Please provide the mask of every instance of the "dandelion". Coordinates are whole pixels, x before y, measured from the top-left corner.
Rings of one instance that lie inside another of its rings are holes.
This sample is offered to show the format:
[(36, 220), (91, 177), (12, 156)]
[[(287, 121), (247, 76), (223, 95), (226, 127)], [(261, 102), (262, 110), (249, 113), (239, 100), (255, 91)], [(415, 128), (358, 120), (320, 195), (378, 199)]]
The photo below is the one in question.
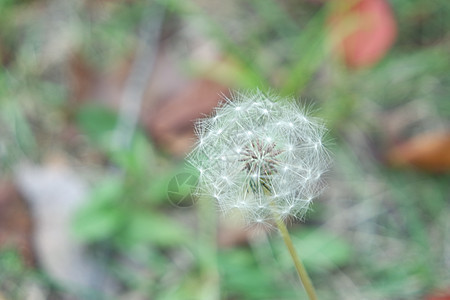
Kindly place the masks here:
[(325, 127), (307, 115), (304, 110), (297, 105), (275, 96), (268, 96), (258, 91), (252, 94), (238, 93), (230, 99), (225, 99), (224, 103), (217, 108), (211, 117), (200, 120), (196, 127), (198, 142), (188, 160), (199, 172), (198, 195), (214, 195), (221, 211), (226, 214), (239, 211), (247, 225), (257, 224), (268, 227), (278, 219), (284, 220), (294, 218), (302, 220), (313, 199), (321, 192), (323, 185), (323, 176), (329, 164), (329, 157), (323, 143)]
[(289, 219), (302, 219), (308, 210), (312, 200), (320, 194), (323, 186), (323, 175), (327, 170), (330, 160), (323, 141), (326, 130), (320, 122), (308, 116), (304, 109), (291, 101), (272, 95), (267, 95), (260, 91), (252, 93), (236, 93), (216, 108), (212, 116), (199, 120), (196, 126), (198, 141), (196, 146), (189, 156), (187, 161), (198, 170), (199, 180), (197, 191), (197, 196), (211, 196), (216, 199), (220, 209), (224, 214), (239, 213), (247, 225), (258, 225), (266, 227), (276, 224), (281, 233), (295, 264), (298, 273), (310, 299), (316, 299), (314, 289), (304, 268), (297, 256), (284, 222)]

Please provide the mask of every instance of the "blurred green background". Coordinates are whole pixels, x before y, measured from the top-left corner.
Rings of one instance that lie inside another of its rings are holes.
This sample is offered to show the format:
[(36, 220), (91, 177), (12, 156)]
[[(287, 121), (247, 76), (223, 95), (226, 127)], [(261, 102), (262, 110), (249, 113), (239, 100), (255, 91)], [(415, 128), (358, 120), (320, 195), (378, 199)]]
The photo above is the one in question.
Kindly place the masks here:
[(0, 299), (201, 299), (307, 299), (278, 233), (263, 233), (239, 228), (216, 213), (214, 205), (202, 204), (190, 196), (196, 178), (186, 170), (183, 159), (194, 143), (193, 122), (210, 113), (223, 96), (236, 89), (269, 89), (303, 103), (329, 125), (328, 144), (335, 162), (327, 176), (328, 188), (315, 202), (304, 223), (289, 224), (295, 245), (313, 280), (320, 299), (450, 299), (450, 2), (446, 0), (421, 1), (403, 0), (252, 0), (166, 0), (149, 1), (67, 0), (0, 0)]

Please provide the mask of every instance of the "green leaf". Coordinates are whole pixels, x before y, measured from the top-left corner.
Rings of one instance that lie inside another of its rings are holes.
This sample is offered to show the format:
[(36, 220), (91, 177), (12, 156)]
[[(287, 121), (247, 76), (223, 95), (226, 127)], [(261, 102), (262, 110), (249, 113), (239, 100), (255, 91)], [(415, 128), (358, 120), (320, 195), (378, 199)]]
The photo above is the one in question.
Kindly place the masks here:
[(126, 149), (119, 149), (119, 150), (110, 152), (110, 156), (113, 161), (119, 166), (125, 170), (127, 170), (132, 176), (139, 177), (143, 176), (147, 177), (146, 175), (151, 168), (155, 163), (155, 154), (152, 145), (143, 133), (137, 132), (134, 137), (131, 144), (130, 148)]
[(88, 209), (79, 214), (75, 220), (75, 228), (74, 226), (75, 233), (79, 238), (86, 242), (93, 242), (107, 239), (113, 236), (120, 228), (120, 224), (122, 224), (125, 217), (121, 211), (116, 209), (110, 208), (104, 208), (98, 211), (90, 209)]
[(86, 206), (85, 206), (79, 210), (74, 219), (74, 232), (77, 237), (86, 242), (93, 242), (110, 238), (122, 228), (127, 217), (126, 213), (119, 204), (119, 201), (123, 193), (123, 188), (120, 179), (110, 178), (103, 181), (92, 193), (89, 201)]
[(218, 259), (221, 276), (223, 291), (227, 293), (227, 298), (240, 299), (291, 299), (294, 294), (293, 290), (286, 286), (280, 287), (275, 281), (272, 274), (263, 271), (256, 262), (254, 257), (250, 251), (243, 249), (232, 249), (232, 250), (221, 252)]
[(77, 117), (77, 123), (79, 127), (82, 131), (89, 139), (92, 143), (97, 144), (101, 146), (108, 146), (105, 148), (109, 148), (109, 142), (117, 121), (117, 114), (103, 106), (96, 104), (91, 104), (83, 106), (78, 112)]
[(124, 236), (125, 242), (131, 245), (138, 243), (142, 243), (149, 242), (159, 246), (169, 246), (178, 245), (185, 242), (190, 235), (182, 226), (170, 218), (160, 214), (150, 211), (135, 211), (132, 218), (130, 218), (127, 228), (126, 227), (127, 236)]
[[(350, 245), (344, 240), (322, 229), (310, 230), (303, 229), (291, 235), (295, 247), (301, 259), (308, 270), (317, 271), (327, 271), (346, 264), (350, 261), (352, 254)], [(281, 259), (282, 263), (287, 265), (291, 264), (291, 259), (284, 244), (280, 243), (279, 246), (282, 247), (282, 254)]]

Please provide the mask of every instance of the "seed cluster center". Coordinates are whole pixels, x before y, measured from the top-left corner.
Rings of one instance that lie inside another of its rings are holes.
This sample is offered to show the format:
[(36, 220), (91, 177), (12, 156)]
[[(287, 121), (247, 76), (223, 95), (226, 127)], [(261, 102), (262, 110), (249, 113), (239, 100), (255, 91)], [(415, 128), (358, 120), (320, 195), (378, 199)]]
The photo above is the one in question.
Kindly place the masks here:
[(255, 140), (245, 147), (241, 154), (242, 155), (241, 162), (244, 162), (244, 166), (242, 170), (247, 172), (249, 176), (250, 186), (253, 191), (257, 192), (264, 188), (269, 192), (271, 192), (269, 185), (269, 179), (271, 175), (277, 172), (277, 166), (280, 164), (277, 158), (283, 151), (276, 148), (276, 144), (272, 142), (270, 143), (264, 143), (259, 140)]

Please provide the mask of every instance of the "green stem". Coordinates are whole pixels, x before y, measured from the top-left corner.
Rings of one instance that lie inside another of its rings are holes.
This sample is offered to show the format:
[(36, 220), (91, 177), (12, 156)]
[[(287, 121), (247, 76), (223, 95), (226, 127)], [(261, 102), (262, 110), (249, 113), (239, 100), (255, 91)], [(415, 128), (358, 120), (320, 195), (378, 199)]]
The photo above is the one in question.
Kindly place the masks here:
[(316, 292), (308, 275), (303, 265), (296, 252), (290, 236), (288, 231), (283, 221), (276, 217), (276, 222), (285, 243), (288, 249), (300, 279), (307, 293), (310, 300), (317, 300)]
[(206, 300), (220, 300), (220, 287), (219, 274), (217, 262), (217, 238), (216, 234), (217, 228), (216, 212), (214, 203), (211, 199), (205, 198), (200, 198), (198, 202), (199, 235), (198, 246), (199, 256), (202, 275), (202, 281), (203, 283), (202, 288), (197, 296), (197, 299)]

